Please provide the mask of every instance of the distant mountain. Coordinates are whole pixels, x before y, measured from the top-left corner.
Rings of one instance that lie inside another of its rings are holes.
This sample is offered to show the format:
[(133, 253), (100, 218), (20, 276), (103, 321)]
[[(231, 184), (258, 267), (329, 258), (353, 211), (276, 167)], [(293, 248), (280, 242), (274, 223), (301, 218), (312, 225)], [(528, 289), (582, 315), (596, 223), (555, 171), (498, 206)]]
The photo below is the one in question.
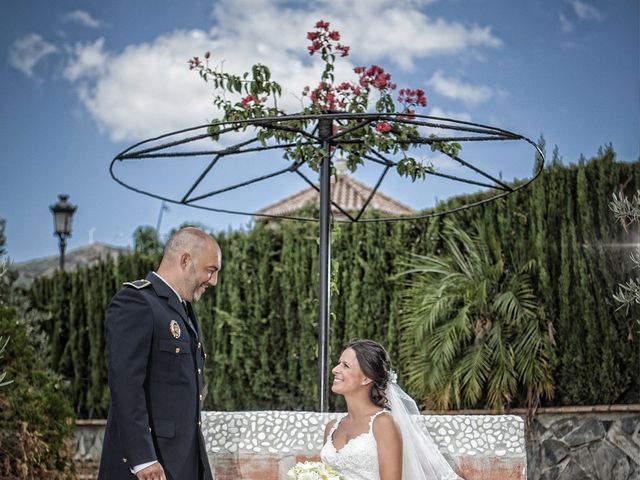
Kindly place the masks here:
[[(65, 271), (72, 271), (81, 267), (91, 266), (108, 257), (117, 258), (121, 255), (130, 252), (130, 248), (114, 246), (100, 243), (94, 243), (68, 251), (65, 255)], [(38, 277), (53, 275), (59, 269), (59, 255), (48, 257), (12, 264), (10, 268), (18, 273), (17, 285), (23, 287), (27, 287)]]

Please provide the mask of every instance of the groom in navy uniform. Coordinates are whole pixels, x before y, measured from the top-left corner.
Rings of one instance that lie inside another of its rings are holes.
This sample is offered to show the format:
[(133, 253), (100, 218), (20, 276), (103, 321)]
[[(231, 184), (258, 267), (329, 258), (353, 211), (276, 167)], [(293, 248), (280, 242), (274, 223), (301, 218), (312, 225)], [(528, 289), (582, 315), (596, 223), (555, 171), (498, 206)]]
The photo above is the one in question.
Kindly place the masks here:
[(106, 324), (109, 384), (111, 399), (99, 473), (99, 480), (213, 480), (200, 427), (200, 417), (204, 394), (204, 353), (202, 335), (190, 303), (198, 300), (207, 288), (215, 286), (221, 265), (221, 250), (213, 237), (198, 229), (189, 227), (180, 230), (168, 240), (159, 269), (149, 274), (146, 279), (127, 283), (113, 298), (107, 313)]

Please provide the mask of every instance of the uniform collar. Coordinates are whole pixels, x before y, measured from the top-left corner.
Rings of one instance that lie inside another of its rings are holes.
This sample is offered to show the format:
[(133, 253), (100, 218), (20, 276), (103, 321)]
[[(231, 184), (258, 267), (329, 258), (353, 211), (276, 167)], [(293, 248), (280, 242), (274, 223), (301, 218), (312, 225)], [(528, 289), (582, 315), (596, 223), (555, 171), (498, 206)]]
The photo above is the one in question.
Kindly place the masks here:
[(183, 319), (187, 320), (187, 313), (185, 310), (183, 302), (180, 296), (172, 286), (156, 272), (152, 272), (148, 274), (147, 278), (152, 284), (156, 292), (159, 296), (167, 298), (168, 303)]
[(152, 273), (168, 286), (174, 293), (181, 303), (184, 302), (184, 301), (175, 289), (159, 274), (157, 272), (153, 271)]

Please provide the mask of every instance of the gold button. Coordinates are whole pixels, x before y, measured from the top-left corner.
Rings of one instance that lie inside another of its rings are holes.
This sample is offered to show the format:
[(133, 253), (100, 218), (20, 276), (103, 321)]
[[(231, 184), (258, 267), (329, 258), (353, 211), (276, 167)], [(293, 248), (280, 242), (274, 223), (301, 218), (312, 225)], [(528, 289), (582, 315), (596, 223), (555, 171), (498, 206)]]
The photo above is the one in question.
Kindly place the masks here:
[(152, 432), (152, 428), (150, 426), (149, 428), (149, 432)]
[(207, 354), (205, 352), (204, 354), (204, 358), (206, 359), (207, 358)]
[(123, 458), (123, 462), (126, 463), (127, 463), (127, 458)]
[(198, 342), (197, 347), (199, 350), (201, 347), (201, 342)]
[(201, 393), (199, 396), (199, 400), (202, 401), (203, 400), (203, 396)]
[(201, 424), (200, 420), (199, 422), (198, 420), (197, 425), (200, 426)]
[(198, 368), (198, 374), (200, 375), (202, 372), (200, 368)]
[(180, 347), (178, 347), (175, 349), (175, 353), (178, 354), (179, 354), (181, 350)]

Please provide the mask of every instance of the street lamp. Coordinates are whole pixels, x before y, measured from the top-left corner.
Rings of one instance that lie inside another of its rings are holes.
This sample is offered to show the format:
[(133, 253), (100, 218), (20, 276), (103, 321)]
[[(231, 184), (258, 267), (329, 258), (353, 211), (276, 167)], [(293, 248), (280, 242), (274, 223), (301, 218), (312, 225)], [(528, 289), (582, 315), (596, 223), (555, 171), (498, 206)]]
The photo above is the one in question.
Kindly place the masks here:
[(64, 271), (64, 257), (66, 246), (66, 239), (71, 236), (71, 228), (72, 218), (77, 208), (67, 201), (69, 196), (65, 194), (59, 194), (57, 203), (49, 207), (54, 217), (54, 235), (59, 236), (60, 260), (60, 270)]

